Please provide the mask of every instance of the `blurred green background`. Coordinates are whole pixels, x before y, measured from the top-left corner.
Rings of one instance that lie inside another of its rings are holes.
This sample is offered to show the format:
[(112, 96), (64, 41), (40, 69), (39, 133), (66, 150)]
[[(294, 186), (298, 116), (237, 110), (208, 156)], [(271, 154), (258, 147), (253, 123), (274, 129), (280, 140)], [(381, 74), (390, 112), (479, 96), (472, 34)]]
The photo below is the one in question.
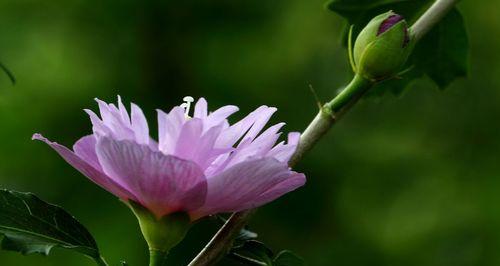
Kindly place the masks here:
[[(223, 0), (174, 1), (88, 0), (1, 0), (0, 5), (0, 58), (17, 75), (18, 83), (13, 87), (5, 76), (0, 75), (0, 187), (33, 192), (48, 201), (62, 206), (84, 223), (94, 235), (105, 257), (113, 266), (125, 259), (131, 266), (146, 265), (147, 251), (134, 217), (128, 209), (114, 197), (90, 182), (67, 164), (45, 145), (29, 140), (35, 131), (68, 146), (90, 131), (90, 124), (83, 108), (97, 109), (93, 97), (114, 102), (117, 94), (142, 106), (151, 122), (155, 124), (155, 108), (168, 109), (181, 102), (183, 96), (206, 97), (212, 109), (227, 104), (236, 104), (242, 108), (236, 118), (263, 104), (280, 108), (273, 121), (287, 121), (286, 130), (302, 131), (315, 114), (316, 106), (307, 84), (312, 84), (322, 100), (330, 99), (351, 77), (345, 50), (339, 44), (343, 23), (339, 16), (324, 9), (324, 0), (263, 0), (245, 1)], [(500, 19), (497, 0), (477, 2), (464, 0), (459, 6), (464, 15), (470, 38), (471, 49), (469, 78), (455, 81), (447, 91), (440, 91), (428, 80), (419, 80), (401, 97), (387, 96), (380, 100), (363, 100), (331, 131), (297, 168), (308, 175), (308, 185), (260, 209), (250, 226), (260, 234), (260, 239), (276, 250), (289, 249), (301, 255), (309, 265), (500, 265), (500, 122), (500, 52)], [(0, 265), (94, 265), (90, 259), (58, 248), (49, 257), (25, 256), (0, 250)], [(171, 265), (185, 265), (207, 241), (217, 226), (207, 219), (195, 225), (184, 242), (172, 251)]]

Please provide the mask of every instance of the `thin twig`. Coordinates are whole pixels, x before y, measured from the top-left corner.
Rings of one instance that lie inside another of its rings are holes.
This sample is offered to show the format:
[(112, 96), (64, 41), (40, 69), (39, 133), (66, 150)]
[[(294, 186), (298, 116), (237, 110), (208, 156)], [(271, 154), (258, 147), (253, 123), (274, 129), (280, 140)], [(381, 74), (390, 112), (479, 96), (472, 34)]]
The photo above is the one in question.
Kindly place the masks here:
[(414, 40), (417, 41), (419, 40), (435, 26), (441, 19), (445, 17), (448, 12), (460, 1), (458, 0), (437, 0), (414, 24), (411, 28), (411, 33)]

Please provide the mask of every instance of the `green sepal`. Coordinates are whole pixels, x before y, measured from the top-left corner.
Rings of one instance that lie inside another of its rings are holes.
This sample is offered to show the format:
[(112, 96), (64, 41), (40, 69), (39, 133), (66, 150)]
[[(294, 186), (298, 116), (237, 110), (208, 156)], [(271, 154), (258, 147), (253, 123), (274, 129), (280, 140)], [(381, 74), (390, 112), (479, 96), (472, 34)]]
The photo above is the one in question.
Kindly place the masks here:
[(191, 224), (190, 216), (184, 212), (178, 212), (169, 214), (162, 217), (157, 217), (147, 209), (138, 203), (129, 200), (128, 204), (136, 216), (138, 220), (142, 233), (148, 245), (150, 250), (165, 252), (167, 252), (173, 247), (177, 245), (185, 236)]
[(356, 64), (354, 60), (353, 49), (353, 45), (352, 41), (353, 35), (353, 31), (354, 25), (351, 25), (349, 29), (348, 38), (348, 56), (350, 65), (354, 73), (358, 72), (357, 71)]

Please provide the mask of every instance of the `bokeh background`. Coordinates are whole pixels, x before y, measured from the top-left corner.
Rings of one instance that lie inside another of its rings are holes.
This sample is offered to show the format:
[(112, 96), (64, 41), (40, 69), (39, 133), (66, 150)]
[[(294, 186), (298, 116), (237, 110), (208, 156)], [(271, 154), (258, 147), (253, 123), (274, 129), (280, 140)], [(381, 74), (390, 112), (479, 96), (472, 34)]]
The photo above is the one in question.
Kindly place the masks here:
[[(155, 108), (169, 109), (181, 102), (183, 96), (206, 97), (212, 109), (226, 104), (235, 104), (242, 108), (237, 118), (263, 104), (280, 108), (273, 121), (287, 121), (286, 130), (301, 131), (316, 113), (316, 104), (308, 88), (311, 83), (322, 100), (330, 99), (352, 76), (339, 38), (343, 27), (341, 18), (323, 8), (324, 0), (265, 0), (243, 1), (221, 0), (182, 1), (82, 0), (1, 0), (0, 5), (0, 59), (17, 75), (18, 83), (13, 87), (5, 76), (0, 75), (0, 187), (33, 192), (48, 201), (62, 206), (84, 223), (94, 235), (105, 257), (113, 266), (124, 260), (131, 265), (146, 265), (147, 251), (134, 217), (128, 209), (113, 196), (91, 183), (67, 164), (45, 145), (30, 140), (32, 133), (37, 132), (68, 146), (81, 136), (90, 133), (90, 124), (83, 108), (97, 109), (93, 97), (114, 102), (117, 94), (142, 106), (151, 122), (155, 123)], [(307, 173), (308, 182), (306, 186), (260, 209), (250, 225), (273, 250), (290, 249), (303, 257), (308, 265), (440, 265), (500, 265), (500, 259), (500, 52), (500, 19), (497, 1), (464, 1), (459, 6), (465, 17), (471, 48), (469, 77), (455, 82), (445, 91), (440, 91), (428, 80), (419, 80), (401, 97), (388, 96), (378, 100), (364, 100), (345, 116), (296, 169)], [(68, 251), (55, 249), (49, 257), (21, 255), (0, 250), (0, 265), (93, 265), (91, 260)], [(172, 251), (171, 265), (185, 265), (207, 241), (218, 225), (207, 219), (195, 225), (184, 242)]]

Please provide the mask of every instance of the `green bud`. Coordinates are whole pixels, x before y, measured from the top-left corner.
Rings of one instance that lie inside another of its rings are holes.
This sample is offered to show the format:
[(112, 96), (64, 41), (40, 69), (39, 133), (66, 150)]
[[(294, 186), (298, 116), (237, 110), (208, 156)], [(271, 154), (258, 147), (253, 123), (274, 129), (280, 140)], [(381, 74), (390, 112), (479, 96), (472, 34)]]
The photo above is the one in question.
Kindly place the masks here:
[(412, 48), (408, 26), (403, 17), (391, 11), (380, 15), (372, 19), (360, 33), (355, 41), (353, 54), (355, 67), (356, 72), (366, 78), (373, 80), (381, 80), (394, 77), (400, 71), (407, 59), (410, 53)]
[(150, 251), (157, 251), (166, 253), (183, 239), (191, 224), (190, 216), (187, 213), (181, 212), (172, 213), (159, 218), (141, 205), (132, 201), (128, 201), (129, 205), (136, 216), (139, 222), (142, 233), (149, 247)]

